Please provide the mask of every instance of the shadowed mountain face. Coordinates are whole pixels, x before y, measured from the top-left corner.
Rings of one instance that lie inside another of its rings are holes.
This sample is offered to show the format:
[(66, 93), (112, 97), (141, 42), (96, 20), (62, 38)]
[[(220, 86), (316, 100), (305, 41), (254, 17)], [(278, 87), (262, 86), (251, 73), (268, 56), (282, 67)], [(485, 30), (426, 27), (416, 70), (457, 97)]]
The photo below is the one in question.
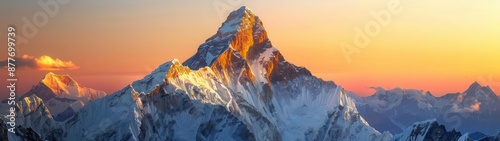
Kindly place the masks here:
[(436, 119), (440, 123), (451, 129), (457, 129), (458, 131), (471, 133), (476, 132), (481, 132), (490, 135), (497, 133), (500, 129), (500, 122), (496, 122), (500, 117), (500, 100), (492, 90), (487, 86), (481, 86), (475, 81), (469, 88), (462, 93), (458, 93), (448, 94), (441, 97), (435, 97), (428, 92), (424, 92), (420, 90), (410, 90), (398, 89), (386, 90), (379, 88), (375, 94), (366, 98), (362, 98), (356, 102), (361, 115), (367, 118), (370, 125), (381, 131), (389, 131), (394, 134), (401, 133), (407, 127), (411, 125), (415, 122), (430, 119)]

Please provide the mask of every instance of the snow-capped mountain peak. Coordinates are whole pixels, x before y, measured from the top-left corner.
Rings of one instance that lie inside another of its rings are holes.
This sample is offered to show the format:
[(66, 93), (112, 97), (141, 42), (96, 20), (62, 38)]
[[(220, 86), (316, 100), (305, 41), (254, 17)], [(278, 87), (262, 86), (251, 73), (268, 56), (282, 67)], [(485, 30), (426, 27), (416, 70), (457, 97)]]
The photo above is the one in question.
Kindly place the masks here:
[(55, 129), (59, 128), (60, 123), (55, 122), (52, 115), (46, 104), (45, 104), (43, 100), (35, 95), (31, 95), (23, 98), (16, 103), (16, 109), (19, 109), (16, 112), (16, 135), (9, 133), (9, 140), (26, 140), (24, 139), (20, 139), (16, 137), (18, 136), (22, 137), (26, 131), (21, 129), (30, 128), (38, 134), (43, 133), (46, 139), (53, 140), (52, 137)]
[(150, 74), (146, 76), (142, 79), (136, 81), (131, 84), (131, 86), (134, 90), (135, 91), (140, 94), (150, 94), (154, 91), (159, 89), (161, 87), (160, 86), (164, 85), (166, 80), (167, 74), (172, 66), (175, 64), (180, 64), (178, 60), (177, 59), (173, 59), (173, 60), (162, 64)]
[(477, 89), (483, 87), (476, 81), (472, 83), (469, 87), (469, 89)]
[[(57, 75), (51, 72), (50, 72), (45, 75), (46, 76), (42, 79), (41, 83), (45, 84), (46, 86), (52, 90), (55, 94), (64, 95), (78, 94), (78, 92), (74, 92), (71, 90), (76, 90), (78, 91), (79, 84), (75, 81), (68, 75)], [(72, 96), (79, 97), (80, 97), (80, 95), (74, 95)], [(71, 87), (76, 88), (78, 89), (70, 89)]]

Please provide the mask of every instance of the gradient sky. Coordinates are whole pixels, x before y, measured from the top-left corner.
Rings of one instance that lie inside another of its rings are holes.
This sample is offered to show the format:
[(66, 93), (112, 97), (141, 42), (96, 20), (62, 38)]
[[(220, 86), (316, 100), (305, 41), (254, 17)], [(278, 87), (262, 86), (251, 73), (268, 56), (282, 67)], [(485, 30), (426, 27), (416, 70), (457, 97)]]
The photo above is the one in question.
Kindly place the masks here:
[[(375, 92), (368, 87), (383, 87), (388, 89), (396, 87), (418, 89), (429, 91), (437, 96), (452, 92), (462, 92), (475, 81), (492, 86), (495, 92), (500, 94), (500, 15), (500, 1), (445, 0), (441, 1), (425, 0), (399, 0), (402, 11), (398, 14), (394, 14), (388, 26), (382, 28), (380, 34), (372, 38), (369, 45), (350, 57), (349, 63), (338, 45), (342, 42), (353, 44), (353, 39), (356, 35), (355, 28), (364, 29), (366, 24), (375, 20), (369, 13), (388, 9), (389, 0), (375, 1), (359, 0), (339, 1), (341, 0), (296, 1), (261, 0), (249, 1), (219, 0), (176, 0), (146, 1), (124, 0), (73, 0), (66, 4), (58, 6), (59, 10), (54, 17), (50, 17), (46, 25), (38, 28), (38, 33), (26, 43), (18, 43), (18, 56), (26, 54), (35, 58), (45, 55), (65, 61), (70, 61), (79, 67), (78, 69), (52, 71), (57, 74), (68, 74), (82, 85), (111, 93), (122, 88), (152, 71), (157, 65), (175, 58), (182, 61), (194, 54), (198, 46), (215, 33), (229, 12), (245, 5), (254, 11), (262, 20), (272, 42), (284, 55), (287, 60), (297, 65), (307, 67), (315, 75), (326, 80), (332, 80), (349, 90), (363, 96), (370, 95)], [(0, 27), (5, 28), (9, 25), (15, 25), (19, 30), (23, 24), (21, 18), (25, 17), (31, 21), (34, 14), (43, 10), (36, 1), (2, 0), (0, 4)], [(18, 95), (22, 94), (43, 78), (48, 71), (29, 68), (19, 68), (17, 72), (19, 80), (18, 85)], [(0, 44), (6, 45), (6, 33), (0, 35)], [(0, 60), (5, 60), (7, 53), (0, 53)], [(1, 89), (2, 97), (6, 96), (7, 89)], [(7, 74), (6, 69), (2, 69), (0, 73)], [(8, 85), (3, 80), (1, 85)], [(45, 2), (50, 0), (39, 0)]]

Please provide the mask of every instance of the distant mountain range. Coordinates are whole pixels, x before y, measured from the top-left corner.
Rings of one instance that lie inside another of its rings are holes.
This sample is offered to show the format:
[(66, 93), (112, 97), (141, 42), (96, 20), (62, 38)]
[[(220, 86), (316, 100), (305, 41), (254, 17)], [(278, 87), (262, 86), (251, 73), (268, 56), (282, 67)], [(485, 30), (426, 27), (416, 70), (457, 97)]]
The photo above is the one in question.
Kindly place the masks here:
[(388, 131), (394, 134), (402, 132), (407, 127), (411, 125), (415, 122), (430, 119), (437, 119), (438, 122), (449, 128), (454, 128), (459, 131), (472, 133), (477, 132), (481, 132), (488, 135), (493, 135), (500, 131), (500, 98), (487, 86), (482, 86), (475, 81), (468, 89), (461, 93), (453, 93), (438, 97), (433, 96), (430, 92), (425, 92), (421, 90), (403, 89), (398, 88), (390, 90), (385, 90), (381, 88), (377, 88), (377, 92), (371, 96), (357, 99), (356, 104), (361, 115), (366, 118), (370, 125), (381, 131)]
[[(406, 140), (468, 140), (472, 136), (453, 130), (449, 131), (442, 125), (438, 115), (449, 110), (452, 114), (471, 113), (469, 117), (462, 119), (462, 125), (467, 125), (469, 119), (477, 121), (492, 122), (490, 118), (498, 117), (493, 110), (498, 99), (495, 94), (496, 101), (490, 103), (492, 97), (487, 88), (473, 85), (463, 94), (451, 94), (437, 99), (428, 93), (398, 89), (387, 91), (381, 89), (372, 97), (353, 97), (340, 86), (331, 81), (325, 81), (312, 75), (306, 68), (297, 66), (287, 61), (277, 48), (272, 45), (261, 20), (252, 11), (243, 6), (231, 13), (214, 35), (201, 44), (193, 56), (182, 63), (175, 59), (162, 64), (150, 74), (114, 93), (107, 95), (103, 92), (81, 86), (69, 76), (50, 73), (17, 102), (16, 133), (0, 132), (0, 140), (83, 140), (87, 141), (116, 140), (225, 140), (289, 141), (294, 140), (366, 140), (373, 141)], [(489, 136), (482, 136), (486, 140), (499, 140), (500, 134)], [(7, 124), (0, 124), (0, 131), (6, 131)], [(443, 116), (445, 120), (451, 117)], [(437, 117), (437, 120), (427, 120)]]

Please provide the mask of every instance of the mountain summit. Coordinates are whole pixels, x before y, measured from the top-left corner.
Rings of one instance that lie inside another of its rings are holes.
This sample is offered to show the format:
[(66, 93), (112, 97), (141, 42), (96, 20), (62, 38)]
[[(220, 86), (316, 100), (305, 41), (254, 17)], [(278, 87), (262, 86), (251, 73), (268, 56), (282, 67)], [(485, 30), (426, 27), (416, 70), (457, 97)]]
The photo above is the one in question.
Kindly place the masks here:
[(260, 52), (264, 52), (267, 48), (273, 48), (268, 38), (262, 22), (251, 10), (245, 7), (242, 7), (235, 11), (231, 12), (227, 19), (218, 30), (217, 33), (208, 39), (198, 49), (197, 53), (183, 63), (192, 69), (196, 70), (202, 67), (209, 66), (216, 62), (217, 58), (229, 55), (233, 55), (236, 57), (242, 57), (242, 59), (247, 60), (254, 59)]
[(484, 99), (497, 99), (497, 97), (496, 95), (489, 86), (483, 86), (478, 83), (479, 82), (474, 82), (474, 83), (469, 86), (469, 87), (464, 93), (465, 96), (474, 97), (476, 97)]
[(215, 70), (221, 70), (224, 72), (217, 72), (222, 75), (227, 74), (235, 74), (236, 69), (244, 68), (243, 73), (254, 75), (256, 77), (248, 77), (255, 83), (268, 83), (272, 81), (276, 81), (291, 80), (300, 75), (306, 75), (311, 76), (310, 71), (302, 67), (296, 66), (286, 61), (282, 55), (271, 43), (268, 37), (262, 21), (247, 7), (243, 6), (237, 10), (230, 13), (227, 19), (218, 30), (217, 33), (208, 39), (198, 49), (195, 55), (194, 55), (182, 64), (194, 70), (204, 67), (209, 67)]

